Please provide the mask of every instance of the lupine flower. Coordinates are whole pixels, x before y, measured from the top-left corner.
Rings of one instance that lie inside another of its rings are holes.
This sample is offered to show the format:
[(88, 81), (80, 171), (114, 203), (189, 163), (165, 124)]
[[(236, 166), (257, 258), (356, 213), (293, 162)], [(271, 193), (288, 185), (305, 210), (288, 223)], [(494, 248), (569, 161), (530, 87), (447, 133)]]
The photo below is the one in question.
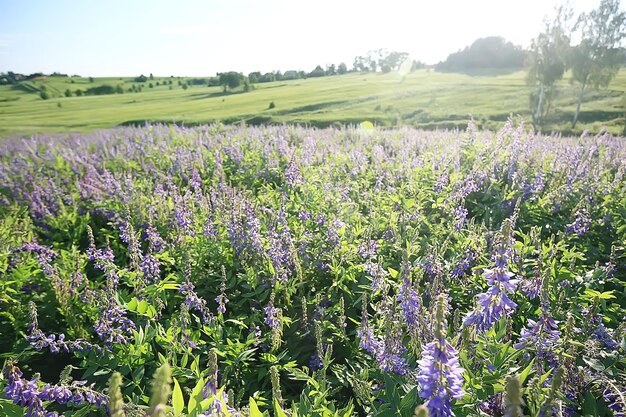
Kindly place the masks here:
[(401, 328), (396, 320), (393, 321), (393, 325), (390, 319), (386, 324), (385, 333), (382, 341), (376, 354), (376, 359), (381, 369), (386, 372), (394, 372), (400, 375), (405, 375), (408, 373), (409, 367), (406, 360), (403, 356), (406, 350), (402, 340), (402, 332)]
[(454, 225), (454, 230), (458, 232), (462, 229), (463, 225), (465, 224), (468, 213), (467, 209), (466, 208), (462, 206), (458, 206), (453, 209), (451, 214), (455, 218)]
[(332, 223), (331, 227), (328, 228), (327, 238), (328, 242), (331, 247), (336, 247), (340, 244), (341, 240), (340, 231), (345, 227), (345, 223), (339, 219), (335, 219)]
[(470, 267), (472, 263), (476, 257), (475, 251), (471, 250), (462, 256), (460, 260), (456, 263), (453, 269), (450, 273), (450, 276), (456, 278), (460, 278), (464, 276), (466, 272)]
[(404, 321), (409, 327), (414, 328), (418, 327), (422, 306), (422, 299), (416, 287), (411, 284), (408, 274), (404, 278), (397, 297)]
[[(367, 308), (368, 307), (364, 306), (362, 315), (360, 328), (357, 331), (357, 335), (360, 340), (360, 347), (375, 357), (380, 349), (381, 351), (382, 343), (377, 337), (374, 333), (369, 323), (367, 312)], [(366, 304), (366, 300), (364, 303)]]
[(521, 330), (519, 342), (513, 345), (515, 348), (520, 349), (527, 347), (531, 347), (535, 349), (539, 358), (547, 358), (550, 363), (555, 366), (554, 352), (556, 344), (559, 343), (561, 333), (558, 329), (557, 323), (549, 312), (549, 278), (547, 275), (542, 277), (541, 293), (540, 291), (541, 302), (540, 317), (538, 321), (528, 319), (527, 327)]
[(447, 324), (445, 316), (447, 305), (446, 294), (440, 294), (437, 301), (434, 325), (434, 340), (423, 347), (422, 354), (422, 359), (418, 361), (419, 369), (417, 380), (419, 384), (419, 396), (427, 400), (425, 404), (431, 416), (442, 417), (452, 415), (451, 403), (452, 399), (460, 399), (465, 393), (462, 388), (463, 376), (463, 369), (459, 366), (458, 352), (445, 340)]
[(367, 259), (370, 258), (375, 258), (378, 252), (378, 241), (373, 239), (360, 243), (357, 249), (357, 254), (363, 258)]
[(130, 215), (129, 213), (124, 222), (123, 221), (119, 227), (120, 231), (120, 238), (123, 242), (127, 244), (132, 267), (136, 269), (138, 268), (142, 257), (140, 246), (140, 241), (134, 227), (131, 222)]
[(160, 235), (156, 228), (151, 224), (147, 228), (144, 233), (146, 239), (152, 246), (153, 250), (158, 253), (165, 249), (166, 243)]
[(179, 287), (179, 291), (185, 298), (185, 303), (189, 308), (190, 310), (193, 309), (197, 311), (201, 314), (203, 322), (208, 325), (213, 319), (212, 315), (206, 306), (206, 301), (197, 295), (194, 289), (195, 288), (189, 277), (190, 272), (188, 270), (185, 274), (185, 282)]
[(94, 329), (96, 333), (105, 343), (110, 344), (116, 343), (125, 344), (129, 342), (128, 337), (131, 336), (136, 328), (134, 322), (126, 317), (126, 310), (120, 306), (111, 294), (106, 297), (108, 302), (105, 307), (101, 309), (99, 318), (94, 325)]
[(229, 301), (227, 297), (226, 296), (226, 279), (225, 270), (223, 269), (222, 268), (223, 276), (220, 286), (220, 293), (216, 298), (215, 300), (218, 304), (218, 309), (217, 307), (218, 312), (224, 314), (226, 311), (226, 305)]
[(54, 385), (46, 384), (43, 388), (39, 388), (38, 380), (29, 380), (22, 378), (22, 372), (14, 363), (9, 362), (3, 373), (9, 383), (5, 389), (5, 395), (16, 404), (22, 407), (28, 407), (24, 417), (47, 417), (58, 416), (57, 412), (47, 412), (43, 406), (43, 402), (55, 402), (59, 404), (65, 404), (69, 402), (79, 405), (86, 401), (91, 404), (102, 408), (106, 407), (108, 400), (107, 396), (103, 394), (93, 390), (93, 386), (86, 387), (86, 381), (75, 381), (70, 385)]
[(579, 236), (582, 236), (588, 232), (590, 228), (591, 222), (591, 218), (587, 211), (583, 210), (578, 210), (575, 215), (576, 217), (574, 222), (567, 225), (566, 228), (566, 233), (570, 234), (574, 233)]
[(626, 404), (625, 400), (626, 396), (626, 388), (622, 387), (621, 389), (608, 379), (604, 381), (606, 387), (603, 391), (602, 396), (605, 401), (606, 401), (608, 408), (612, 410), (614, 417), (626, 417)]
[(287, 184), (290, 188), (294, 188), (302, 183), (302, 176), (298, 167), (292, 159), (288, 164), (284, 174), (285, 179)]
[(33, 347), (39, 350), (49, 348), (51, 353), (68, 352), (75, 352), (92, 351), (101, 352), (102, 348), (89, 342), (84, 339), (79, 339), (71, 341), (66, 341), (64, 333), (59, 335), (51, 334), (47, 335), (38, 327), (38, 320), (37, 311), (35, 303), (31, 301), (29, 304), (29, 317), (30, 319), (28, 329), (29, 333), (26, 338)]
[(194, 236), (195, 232), (193, 229), (193, 214), (191, 210), (189, 202), (190, 198), (187, 191), (184, 197), (179, 194), (178, 193), (174, 195), (174, 214), (176, 223), (183, 233), (189, 236)]
[(147, 253), (142, 257), (140, 266), (140, 270), (143, 276), (143, 281), (147, 284), (152, 284), (160, 281), (160, 263), (158, 259), (154, 256), (150, 248)]
[(227, 230), (231, 246), (237, 256), (247, 260), (258, 258), (264, 256), (264, 250), (261, 232), (261, 224), (253, 209), (251, 204), (243, 198), (240, 202), (240, 207), (235, 207), (227, 225)]
[(312, 220), (312, 215), (310, 212), (306, 211), (300, 211), (298, 214), (298, 219), (302, 221)]
[(209, 353), (208, 369), (209, 369), (208, 377), (202, 392), (204, 400), (213, 397), (213, 400), (209, 406), (206, 415), (210, 416), (215, 415), (223, 415), (224, 411), (224, 403), (230, 415), (238, 416), (239, 414), (236, 410), (228, 405), (229, 397), (227, 393), (218, 389), (218, 371), (217, 354), (215, 349), (211, 349)]
[(367, 311), (367, 299), (364, 300), (360, 329), (356, 331), (360, 341), (360, 347), (376, 358), (378, 364), (383, 371), (390, 372), (394, 372), (400, 375), (405, 375), (408, 371), (408, 365), (405, 358), (401, 356), (407, 351), (402, 342), (402, 331), (396, 316), (389, 315), (385, 323), (385, 335), (381, 338), (375, 334), (369, 323)]
[(495, 269), (484, 269), (484, 275), (485, 279), (490, 286), (486, 293), (477, 294), (477, 306), (472, 312), (468, 313), (464, 321), (464, 325), (468, 326), (473, 325), (478, 329), (482, 331), (487, 331), (499, 320), (503, 317), (508, 316), (515, 310), (517, 304), (510, 299), (507, 294), (514, 292), (517, 286), (517, 280), (513, 280), (514, 274), (508, 271), (509, 260), (513, 257), (513, 252), (510, 246), (511, 242), (510, 234), (512, 229), (512, 223), (511, 219), (507, 219), (503, 224), (496, 250), (494, 256)]
[(267, 236), (269, 247), (267, 250), (267, 255), (272, 263), (272, 266), (274, 270), (273, 281), (277, 280), (282, 283), (287, 282), (294, 268), (293, 257), (293, 251), (294, 245), (292, 235), (285, 218), (285, 212), (279, 211), (276, 223), (270, 230)]
[(265, 315), (265, 321), (264, 319), (265, 324), (272, 329), (279, 327), (281, 323), (278, 319), (279, 314), (278, 313), (279, 309), (275, 308), (271, 300), (264, 309)]
[(369, 259), (364, 265), (365, 271), (371, 276), (372, 280), (371, 285), (372, 293), (376, 293), (378, 291), (382, 291), (386, 285), (385, 278), (389, 273), (378, 263), (371, 262)]
[(448, 171), (444, 171), (439, 177), (434, 187), (434, 192), (438, 193), (442, 192), (444, 187), (449, 183), (449, 175)]

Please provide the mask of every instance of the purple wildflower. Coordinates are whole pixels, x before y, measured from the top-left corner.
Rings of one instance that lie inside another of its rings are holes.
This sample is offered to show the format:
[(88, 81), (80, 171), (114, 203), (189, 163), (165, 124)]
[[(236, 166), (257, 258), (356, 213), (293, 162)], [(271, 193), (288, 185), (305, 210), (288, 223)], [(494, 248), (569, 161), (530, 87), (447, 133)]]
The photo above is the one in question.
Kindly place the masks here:
[(591, 222), (591, 218), (587, 211), (583, 210), (578, 210), (575, 214), (575, 222), (571, 223), (566, 226), (566, 233), (570, 234), (574, 233), (579, 236), (582, 236), (588, 232), (590, 228)]
[(43, 401), (50, 402), (55, 402), (59, 404), (65, 404), (69, 402), (79, 405), (86, 401), (98, 407), (102, 408), (106, 407), (109, 398), (105, 395), (93, 390), (93, 386), (85, 387), (86, 381), (75, 381), (70, 385), (53, 385), (47, 384), (42, 388), (39, 387), (38, 380), (28, 380), (22, 377), (22, 372), (14, 363), (9, 362), (3, 373), (9, 383), (5, 389), (5, 395), (16, 404), (22, 407), (27, 407), (24, 417), (49, 417), (58, 416), (57, 412), (47, 412), (43, 405)]
[(179, 291), (185, 298), (185, 303), (190, 309), (194, 309), (202, 315), (202, 319), (205, 324), (210, 324), (213, 318), (211, 314), (206, 306), (206, 300), (203, 299), (195, 292), (193, 283), (191, 283), (189, 276), (191, 272), (186, 272), (185, 282), (179, 287)]
[(375, 258), (378, 252), (379, 245), (377, 240), (369, 240), (363, 242), (359, 244), (357, 251), (358, 255), (365, 259)]
[(408, 274), (406, 274), (400, 288), (397, 298), (405, 323), (411, 328), (415, 329), (418, 325), (422, 306), (422, 300), (416, 287), (411, 284)]
[(435, 417), (452, 416), (451, 399), (460, 399), (465, 393), (462, 388), (463, 379), (462, 375), (463, 371), (459, 364), (458, 353), (445, 339), (447, 323), (445, 316), (447, 302), (445, 294), (440, 294), (438, 298), (435, 317), (434, 340), (423, 347), (422, 354), (422, 359), (418, 361), (419, 369), (417, 380), (419, 384), (419, 396), (427, 400), (425, 404), (429, 410), (430, 414)]
[(484, 269), (484, 278), (491, 287), (484, 293), (478, 294), (476, 308), (465, 317), (464, 324), (465, 326), (475, 325), (480, 331), (487, 331), (499, 320), (503, 317), (508, 316), (515, 310), (517, 304), (510, 299), (507, 294), (514, 292), (517, 286), (517, 280), (513, 279), (514, 274), (508, 270), (509, 262), (513, 255), (510, 236), (512, 229), (512, 220), (508, 219), (505, 222), (500, 233), (500, 240), (497, 245), (494, 255), (494, 259), (495, 269)]
[(462, 206), (458, 206), (452, 210), (452, 215), (455, 219), (454, 224), (454, 230), (458, 232), (460, 232), (464, 224), (465, 224), (468, 213), (467, 209), (466, 208)]
[(375, 335), (369, 323), (367, 312), (367, 300), (364, 301), (361, 324), (360, 329), (356, 331), (360, 341), (360, 347), (376, 358), (381, 370), (388, 372), (392, 371), (400, 375), (405, 375), (408, 371), (408, 365), (406, 361), (402, 356), (405, 353), (406, 349), (402, 343), (402, 333), (395, 316), (389, 316), (386, 325), (386, 330), (384, 339)]
[(33, 302), (29, 302), (29, 313), (30, 319), (28, 329), (29, 333), (26, 338), (33, 347), (39, 350), (49, 348), (51, 353), (66, 352), (95, 351), (99, 352), (103, 349), (99, 346), (93, 344), (84, 339), (79, 339), (71, 341), (66, 341), (64, 333), (59, 335), (51, 334), (47, 335), (38, 327), (38, 319), (36, 306)]
[(218, 304), (218, 306), (217, 311), (223, 315), (226, 311), (226, 305), (229, 301), (229, 300), (226, 296), (226, 277), (224, 273), (220, 286), (220, 294), (217, 296), (215, 300)]
[(365, 271), (371, 276), (372, 280), (370, 285), (373, 293), (384, 289), (386, 285), (385, 278), (388, 274), (383, 268), (380, 264), (371, 262), (369, 259), (364, 265)]
[(293, 257), (293, 251), (294, 245), (292, 236), (286, 220), (284, 211), (280, 211), (275, 225), (269, 231), (267, 237), (269, 245), (267, 254), (271, 261), (274, 272), (272, 279), (273, 281), (277, 280), (282, 283), (287, 282), (294, 268)]
[(288, 186), (293, 189), (294, 188), (302, 183), (302, 176), (298, 167), (292, 159), (288, 164), (284, 174), (285, 179)]
[(264, 309), (265, 314), (265, 318), (264, 322), (272, 329), (279, 327), (281, 323), (280, 322), (278, 309), (274, 307), (273, 301), (270, 301)]
[(446, 171), (439, 176), (434, 187), (434, 192), (438, 193), (442, 192), (444, 187), (449, 183), (449, 173)]
[(126, 310), (121, 307), (113, 296), (107, 296), (108, 302), (105, 307), (101, 309), (99, 318), (94, 325), (94, 329), (102, 341), (108, 344), (125, 344), (129, 342), (128, 337), (132, 335), (136, 327), (132, 321), (126, 317)]

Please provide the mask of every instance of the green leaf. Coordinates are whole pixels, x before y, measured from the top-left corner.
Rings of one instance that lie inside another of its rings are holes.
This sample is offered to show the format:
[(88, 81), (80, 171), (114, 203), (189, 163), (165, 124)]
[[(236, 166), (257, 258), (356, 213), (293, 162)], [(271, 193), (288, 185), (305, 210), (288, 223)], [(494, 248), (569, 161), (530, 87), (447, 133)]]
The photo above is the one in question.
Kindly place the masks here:
[(276, 399), (273, 400), (274, 405), (275, 417), (288, 417), (286, 413), (283, 410)]
[(520, 380), (520, 385), (523, 385), (525, 381), (533, 370), (533, 367), (535, 358), (533, 358), (530, 362), (528, 366), (522, 371), (519, 378)]
[(398, 275), (398, 271), (390, 267), (388, 267), (388, 272), (390, 273), (391, 277), (395, 279)]
[(254, 398), (250, 397), (249, 404), (249, 417), (264, 417), (262, 413), (260, 411), (256, 402)]
[(587, 391), (585, 394), (584, 398), (583, 407), (583, 415), (586, 416), (590, 415), (593, 416), (598, 416), (598, 412), (597, 405), (596, 401), (591, 392)]
[(204, 385), (204, 381), (201, 376), (198, 380), (196, 385), (192, 391), (188, 403), (188, 412), (191, 413), (202, 400), (202, 392)]
[(127, 304), (127, 309), (131, 311), (136, 311), (138, 303), (138, 299), (135, 297), (133, 297), (131, 301)]
[(137, 308), (137, 312), (141, 313), (139, 314), (145, 314), (148, 309), (148, 304), (146, 300), (144, 299), (138, 304)]
[(174, 388), (172, 394), (172, 408), (173, 406), (175, 416), (180, 416), (184, 408), (184, 399), (182, 391), (179, 383), (176, 378), (173, 378)]
[(417, 386), (415, 386), (401, 399), (399, 406), (399, 411), (402, 417), (411, 417), (417, 404), (418, 400), (418, 393)]
[(24, 410), (24, 408), (14, 404), (6, 402), (6, 403), (3, 402), (0, 406), (0, 414), (7, 417), (21, 417), (25, 415)]

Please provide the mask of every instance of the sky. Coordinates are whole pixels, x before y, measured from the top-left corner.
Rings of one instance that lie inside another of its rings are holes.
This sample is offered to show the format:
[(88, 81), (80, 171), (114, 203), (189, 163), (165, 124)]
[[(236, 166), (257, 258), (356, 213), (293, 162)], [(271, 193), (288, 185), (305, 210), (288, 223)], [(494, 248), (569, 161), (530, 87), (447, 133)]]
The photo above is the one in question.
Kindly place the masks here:
[[(517, 45), (526, 47), (542, 29), (545, 21), (564, 0), (405, 0), (182, 0), (172, 1), (150, 0), (0, 0), (0, 72), (12, 71), (20, 73), (57, 72), (87, 76), (133, 76), (152, 73), (156, 76), (212, 76), (218, 72), (235, 71), (247, 74), (252, 71), (297, 70), (312, 71), (315, 67), (344, 62), (350, 69), (356, 55), (366, 55), (369, 50), (386, 49), (409, 53), (412, 59), (434, 64), (482, 37), (501, 36)], [(569, 0), (576, 14), (595, 8), (600, 0)]]

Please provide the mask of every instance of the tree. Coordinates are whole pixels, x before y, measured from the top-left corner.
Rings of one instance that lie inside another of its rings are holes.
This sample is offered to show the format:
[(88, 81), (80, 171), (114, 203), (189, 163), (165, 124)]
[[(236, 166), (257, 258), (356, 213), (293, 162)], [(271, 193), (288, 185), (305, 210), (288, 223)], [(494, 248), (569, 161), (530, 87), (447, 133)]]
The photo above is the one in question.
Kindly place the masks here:
[(572, 80), (580, 85), (576, 109), (572, 124), (573, 129), (576, 125), (585, 90), (588, 87), (595, 88), (606, 87), (618, 72), (623, 58), (620, 44), (626, 35), (626, 13), (619, 10), (621, 0), (601, 0), (599, 7), (588, 14), (583, 13), (578, 19), (577, 26), (581, 31), (581, 42), (571, 50), (570, 57)]
[(321, 77), (325, 75), (325, 72), (323, 68), (319, 65), (317, 65), (315, 69), (308, 74), (309, 77)]
[(260, 72), (259, 71), (255, 71), (248, 74), (248, 78), (251, 84), (252, 83), (258, 83), (262, 76)]
[(232, 71), (224, 73), (218, 74), (220, 83), (223, 87), (225, 93), (229, 89), (233, 89), (239, 87), (242, 83), (244, 78), (242, 74)]
[(556, 95), (557, 91), (555, 83), (562, 78), (566, 68), (566, 57), (569, 46), (569, 38), (566, 24), (571, 15), (570, 10), (562, 7), (558, 11), (557, 16), (553, 22), (546, 22), (545, 30), (536, 37), (532, 42), (528, 58), (528, 66), (527, 83), (536, 86), (537, 90), (530, 95), (533, 125), (536, 130), (540, 130)]
[(444, 72), (448, 71), (450, 72), (471, 70), (489, 68), (521, 68), (524, 64), (525, 53), (521, 47), (515, 45), (501, 37), (492, 36), (477, 39), (469, 46), (457, 52), (448, 55), (445, 61), (441, 62), (436, 65), (436, 70)]
[(404, 61), (408, 60), (409, 54), (405, 52), (399, 52), (395, 51), (387, 52), (386, 51), (381, 55), (380, 62), (380, 66), (383, 72), (389, 72), (393, 70), (398, 70)]
[(354, 61), (353, 66), (354, 71), (361, 72), (365, 72), (369, 71), (368, 60), (368, 59), (362, 56), (357, 56)]
[(343, 62), (339, 64), (337, 71), (338, 74), (341, 75), (347, 73), (347, 65)]

